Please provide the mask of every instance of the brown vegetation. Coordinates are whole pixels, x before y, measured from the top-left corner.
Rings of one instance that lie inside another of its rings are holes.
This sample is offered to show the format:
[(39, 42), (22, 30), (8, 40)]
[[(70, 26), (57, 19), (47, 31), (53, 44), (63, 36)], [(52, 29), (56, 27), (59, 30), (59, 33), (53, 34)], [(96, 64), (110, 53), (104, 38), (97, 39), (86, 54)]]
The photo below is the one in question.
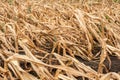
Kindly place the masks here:
[(115, 70), (114, 69), (119, 67), (113, 67), (115, 62), (115, 66), (119, 66), (120, 48), (120, 4), (116, 3), (111, 0), (103, 0), (99, 1), (87, 0), (0, 0), (0, 80), (79, 80), (77, 79), (84, 80), (113, 80), (115, 79), (120, 80), (119, 69)]

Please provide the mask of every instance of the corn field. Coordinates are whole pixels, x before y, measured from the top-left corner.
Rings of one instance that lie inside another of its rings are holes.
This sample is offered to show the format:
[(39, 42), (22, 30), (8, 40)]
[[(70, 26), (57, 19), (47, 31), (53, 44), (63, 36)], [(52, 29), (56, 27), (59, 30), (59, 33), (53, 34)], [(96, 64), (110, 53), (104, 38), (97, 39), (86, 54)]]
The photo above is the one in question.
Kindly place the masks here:
[[(120, 22), (120, 0), (0, 0), (0, 80), (120, 80)], [(119, 66), (115, 72), (113, 67), (116, 67)], [(117, 60), (114, 61), (113, 57)], [(118, 63), (115, 66), (114, 63)]]

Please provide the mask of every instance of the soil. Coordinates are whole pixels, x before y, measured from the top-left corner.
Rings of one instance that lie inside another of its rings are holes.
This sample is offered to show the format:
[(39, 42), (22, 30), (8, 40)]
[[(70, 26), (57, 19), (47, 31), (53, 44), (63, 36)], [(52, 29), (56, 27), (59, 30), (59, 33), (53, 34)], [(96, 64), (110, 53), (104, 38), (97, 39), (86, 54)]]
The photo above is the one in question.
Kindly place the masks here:
[[(109, 70), (110, 73), (111, 72), (120, 72), (120, 59), (119, 59), (115, 56), (110, 56), (111, 62), (111, 68), (109, 69), (109, 62), (106, 60), (104, 63)], [(80, 58), (81, 57), (76, 57), (78, 60), (88, 66), (97, 71), (98, 69), (99, 61), (94, 61), (96, 60), (91, 61), (87, 61)], [(80, 76), (76, 78), (78, 79), (76, 80), (83, 80), (81, 76)], [(88, 80), (86, 77), (84, 80)], [(104, 73), (106, 73), (105, 70)]]
[[(111, 68), (109, 69), (109, 62), (106, 60), (104, 63), (109, 70), (110, 73), (111, 72), (120, 72), (120, 59), (119, 59), (115, 56), (110, 56), (111, 62)], [(98, 69), (98, 67), (99, 61), (94, 61), (96, 60), (91, 61), (87, 61), (80, 58), (81, 57), (76, 57), (79, 61), (84, 63), (85, 65), (89, 66), (93, 69), (97, 71)]]

